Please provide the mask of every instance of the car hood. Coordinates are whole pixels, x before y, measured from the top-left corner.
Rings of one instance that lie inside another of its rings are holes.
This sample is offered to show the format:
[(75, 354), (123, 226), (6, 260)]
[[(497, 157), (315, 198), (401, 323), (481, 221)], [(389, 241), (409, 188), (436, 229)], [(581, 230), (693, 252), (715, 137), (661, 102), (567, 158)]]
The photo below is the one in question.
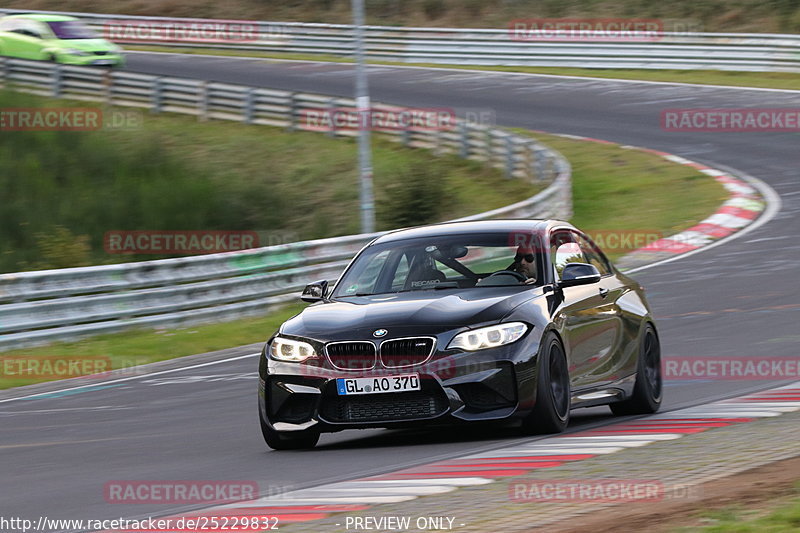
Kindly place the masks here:
[(386, 339), (414, 335), (432, 335), (456, 328), (495, 322), (500, 320), (522, 303), (542, 294), (542, 288), (523, 290), (517, 287), (489, 287), (454, 291), (430, 290), (347, 298), (341, 300), (314, 304), (284, 324), (281, 333), (311, 338), (322, 341), (365, 339), (374, 339), (373, 332), (378, 329), (388, 329)]
[(107, 40), (98, 38), (99, 39), (80, 39), (58, 40), (57, 42), (64, 48), (71, 48), (87, 52), (102, 51), (111, 51), (116, 50), (116, 46)]

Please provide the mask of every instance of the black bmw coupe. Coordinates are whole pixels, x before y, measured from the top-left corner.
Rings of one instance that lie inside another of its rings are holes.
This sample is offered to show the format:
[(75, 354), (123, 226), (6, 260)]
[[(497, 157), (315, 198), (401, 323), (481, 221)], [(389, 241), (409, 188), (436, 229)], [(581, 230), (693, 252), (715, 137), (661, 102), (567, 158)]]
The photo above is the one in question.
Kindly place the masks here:
[(265, 441), (273, 450), (315, 447), (321, 432), (373, 427), (399, 427), (481, 421), (517, 421), (525, 433), (556, 433), (567, 427), (571, 409), (607, 404), (616, 415), (657, 412), (662, 396), (659, 337), (641, 285), (618, 271), (586, 234), (562, 221), (497, 220), (440, 224), (391, 232), (373, 240), (358, 253), (331, 289), (326, 280), (307, 285), (301, 299), (314, 303), (289, 320), (266, 342), (260, 362), (259, 399), (260, 422)]

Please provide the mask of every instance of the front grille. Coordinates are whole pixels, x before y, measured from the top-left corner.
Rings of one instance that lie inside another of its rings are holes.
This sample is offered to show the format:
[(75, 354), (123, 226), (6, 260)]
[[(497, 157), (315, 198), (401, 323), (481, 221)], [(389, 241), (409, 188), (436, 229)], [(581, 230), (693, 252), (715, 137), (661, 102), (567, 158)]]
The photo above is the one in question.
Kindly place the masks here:
[(325, 419), (331, 422), (345, 423), (350, 422), (373, 422), (396, 421), (431, 418), (444, 413), (448, 405), (446, 399), (440, 395), (435, 395), (425, 391), (416, 391), (393, 394), (368, 395), (356, 397), (329, 397), (324, 400), (320, 414)]
[(413, 338), (390, 340), (383, 342), (380, 349), (380, 355), (383, 365), (387, 367), (400, 367), (409, 366), (422, 363), (430, 356), (433, 350), (434, 343), (434, 339), (425, 337)]
[(376, 358), (376, 352), (375, 345), (370, 342), (338, 342), (326, 344), (326, 351), (328, 358), (333, 366), (340, 369), (357, 370), (371, 369), (375, 366)]

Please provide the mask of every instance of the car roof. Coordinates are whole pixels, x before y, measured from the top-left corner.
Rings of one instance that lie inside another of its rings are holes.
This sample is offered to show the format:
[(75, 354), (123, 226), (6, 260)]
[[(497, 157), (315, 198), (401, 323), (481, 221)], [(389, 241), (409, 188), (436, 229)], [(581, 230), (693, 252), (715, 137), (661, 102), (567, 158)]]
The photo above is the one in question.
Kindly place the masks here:
[(518, 231), (543, 232), (556, 227), (574, 228), (571, 224), (558, 220), (522, 219), (503, 219), (501, 220), (489, 220), (458, 222), (450, 222), (417, 227), (392, 231), (376, 239), (373, 243), (384, 243), (409, 239), (473, 233), (510, 232)]
[(3, 19), (13, 18), (14, 19), (21, 19), (34, 20), (42, 22), (74, 21), (80, 20), (71, 16), (52, 14), (36, 14), (20, 14), (10, 15), (6, 17), (3, 17)]

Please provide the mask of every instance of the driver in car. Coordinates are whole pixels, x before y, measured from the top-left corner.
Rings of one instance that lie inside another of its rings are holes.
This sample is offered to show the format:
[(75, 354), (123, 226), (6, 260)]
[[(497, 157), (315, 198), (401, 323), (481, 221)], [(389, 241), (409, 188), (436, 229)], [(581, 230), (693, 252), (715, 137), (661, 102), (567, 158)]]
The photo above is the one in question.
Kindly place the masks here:
[(526, 277), (525, 284), (532, 284), (536, 282), (537, 276), (535, 259), (535, 255), (531, 249), (520, 246), (517, 250), (514, 261), (507, 269), (518, 273)]

